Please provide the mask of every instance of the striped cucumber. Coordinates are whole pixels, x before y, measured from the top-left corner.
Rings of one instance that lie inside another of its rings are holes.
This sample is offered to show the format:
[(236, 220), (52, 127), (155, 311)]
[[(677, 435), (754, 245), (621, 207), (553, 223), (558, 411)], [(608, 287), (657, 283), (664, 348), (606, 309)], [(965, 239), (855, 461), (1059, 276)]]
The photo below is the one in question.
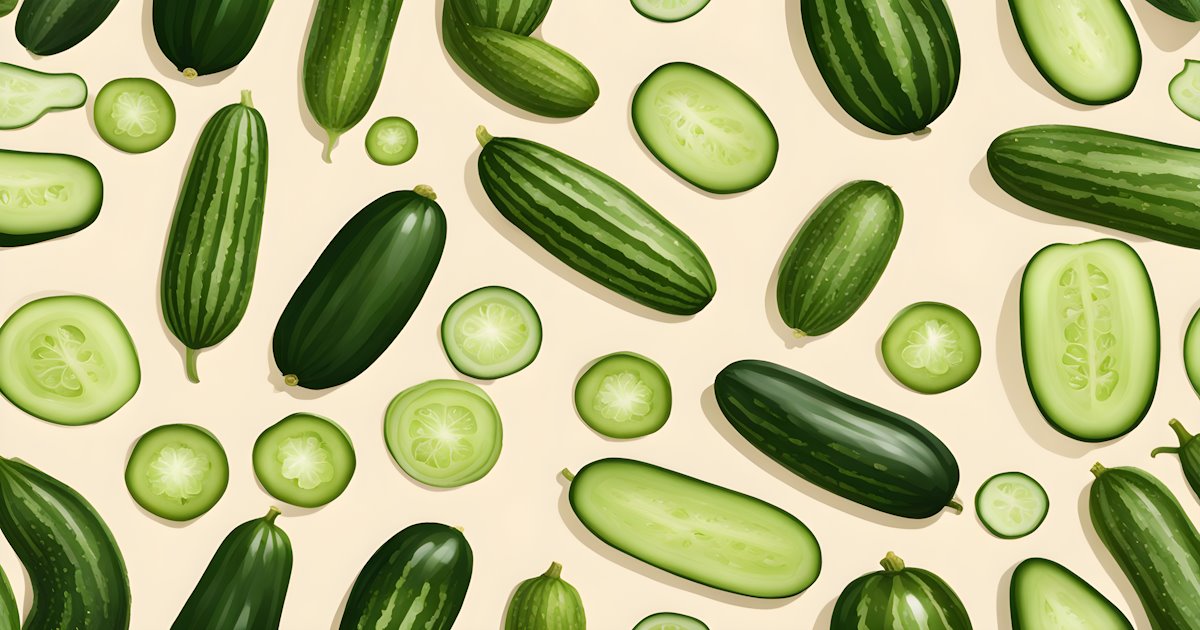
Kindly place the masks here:
[(0, 630), (19, 630), (20, 626), (18, 616), (20, 611), (10, 584), (4, 571), (0, 567)]
[(223, 107), (208, 121), (198, 140), (176, 206), (166, 246), (160, 287), (163, 315), (168, 328), (186, 347), (187, 375), (192, 382), (197, 382), (196, 361), (198, 350), (216, 345), (234, 331), (247, 309), (254, 278), (264, 210), (268, 160), (267, 132), (264, 120), (252, 104), (249, 91), (242, 91), (241, 102)]
[(1169, 15), (1178, 19), (1190, 22), (1195, 22), (1200, 21), (1200, 0), (1148, 0), (1149, 3), (1161, 11)]
[(16, 39), (30, 52), (43, 57), (62, 52), (78, 44), (90, 35), (104, 22), (115, 7), (119, 0), (24, 0), (21, 4), (15, 23)]
[(691, 239), (628, 188), (594, 168), (545, 145), (517, 138), (494, 138), (481, 126), (476, 133), (483, 147), (477, 163), (483, 189), (501, 214), (556, 258), (601, 285), (643, 305), (669, 314), (690, 315), (699, 312), (713, 299), (717, 282), (707, 258)]
[(250, 52), (260, 34), (274, 0), (153, 0), (152, 21), (156, 41), (164, 54), (187, 79), (223, 71), (238, 65)]
[(901, 559), (889, 551), (881, 563), (883, 570), (860, 577), (846, 587), (836, 601), (830, 627), (839, 630), (862, 628), (880, 629), (891, 628), (909, 630), (971, 630), (972, 625), (964, 605), (952, 588), (936, 574), (924, 569), (906, 567)]
[(1191, 434), (1177, 419), (1170, 419), (1169, 424), (1179, 442), (1179, 447), (1164, 446), (1153, 449), (1151, 453), (1152, 458), (1163, 453), (1177, 454), (1180, 458), (1185, 478), (1194, 493), (1200, 496), (1200, 440), (1195, 439), (1199, 436)]
[(516, 588), (509, 603), (505, 619), (504, 630), (583, 630), (587, 627), (581, 596), (573, 586), (561, 578), (562, 565), (554, 561), (544, 574), (524, 581)]

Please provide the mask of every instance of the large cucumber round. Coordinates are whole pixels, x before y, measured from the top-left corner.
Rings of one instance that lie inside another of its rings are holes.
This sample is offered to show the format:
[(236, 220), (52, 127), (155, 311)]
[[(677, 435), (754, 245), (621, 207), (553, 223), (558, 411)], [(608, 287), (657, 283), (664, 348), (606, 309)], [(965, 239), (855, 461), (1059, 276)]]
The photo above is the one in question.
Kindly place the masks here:
[(519, 584), (511, 597), (505, 617), (504, 630), (586, 630), (586, 620), (582, 601), (577, 589), (561, 578), (562, 565), (554, 561), (543, 575), (528, 579)]
[(875, 629), (896, 628), (927, 630), (971, 630), (972, 624), (962, 601), (946, 582), (928, 570), (906, 567), (901, 559), (889, 551), (881, 563), (883, 570), (860, 577), (846, 587), (836, 601), (830, 627), (834, 629), (867, 628)]
[(152, 19), (154, 34), (160, 48), (164, 54), (186, 78), (216, 73), (236, 66), (246, 57), (255, 43), (265, 23), (274, 0), (153, 0)]
[(42, 56), (53, 55), (71, 48), (93, 33), (107, 19), (119, 0), (24, 0), (21, 4), (15, 24), (16, 38), (29, 52)]

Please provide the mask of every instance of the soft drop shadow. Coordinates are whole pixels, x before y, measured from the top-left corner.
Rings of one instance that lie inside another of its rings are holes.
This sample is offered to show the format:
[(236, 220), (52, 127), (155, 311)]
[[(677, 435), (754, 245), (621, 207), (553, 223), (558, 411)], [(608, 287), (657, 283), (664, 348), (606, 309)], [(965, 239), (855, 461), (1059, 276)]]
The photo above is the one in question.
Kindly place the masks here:
[(268, 341), (267, 352), (267, 378), (276, 392), (286, 393), (294, 398), (301, 400), (314, 400), (339, 389), (341, 385), (319, 390), (313, 390), (298, 386), (290, 386), (284, 383), (284, 376), (275, 362), (273, 350), (273, 337)]
[(996, 628), (999, 630), (1011, 630), (1012, 626), (1012, 619), (1010, 595), (1012, 577), (1020, 563), (1019, 562), (1009, 567), (1002, 576), (999, 582), (997, 594), (996, 606), (997, 614), (997, 624)]
[(1078, 499), (1078, 516), (1082, 531), (1094, 554), (1117, 587), (1133, 614), (1132, 620), (1134, 628), (1151, 628), (1152, 626), (1136, 592), (1096, 533), (1092, 525), (1088, 505), (1090, 489), (1090, 483), (1083, 486)]
[[(1000, 46), (1006, 61), (1015, 74), (1026, 84), (1038, 93), (1059, 104), (1077, 111), (1087, 111), (1096, 109), (1100, 106), (1080, 104), (1064, 96), (1052, 86), (1036, 67), (1025, 48), (1017, 31), (1014, 19), (1009, 6), (1009, 0), (995, 0), (995, 14)], [(1136, 4), (1145, 0), (1134, 0)]]
[(821, 629), (832, 628), (833, 615), (836, 608), (837, 600), (836, 598), (827, 603), (820, 611), (814, 623), (813, 630)]
[[(520, 586), (520, 581), (511, 588), (505, 604), (504, 610), (503, 610), (499, 620), (499, 626), (498, 630), (509, 630), (509, 627), (507, 623), (507, 617), (509, 609), (510, 609), (513, 597)], [(334, 630), (338, 629), (330, 629)]]
[(334, 617), (330, 626), (330, 630), (340, 630), (348, 601), (357, 580), (357, 575), (355, 580), (350, 583), (345, 592), (335, 612)]
[[(307, 49), (307, 43), (310, 37), (319, 2), (313, 1), (298, 57), (295, 83), (297, 96), (296, 100), (300, 118), (305, 128), (319, 143), (319, 151), (323, 153), (328, 137), (326, 130), (317, 122), (308, 108), (304, 85), (304, 66)], [(340, 138), (330, 150), (330, 160), (324, 160), (323, 156), (321, 160), (328, 164), (332, 162), (332, 153), (340, 144)]]
[(780, 313), (777, 291), (783, 263), (793, 243), (811, 212), (801, 220), (788, 238), (786, 244), (777, 258), (768, 282), (764, 297), (764, 307), (766, 319), (774, 332), (783, 342), (786, 348), (801, 348), (823, 336), (811, 336), (797, 337), (795, 331), (784, 322)]
[(147, 0), (143, 2), (142, 21), (142, 28), (143, 44), (148, 57), (159, 73), (181, 84), (200, 87), (219, 84), (236, 70), (236, 66), (223, 71), (190, 79), (185, 78), (180, 70), (167, 58), (159, 48), (153, 26), (152, 0)]
[(293, 505), (276, 497), (269, 492), (262, 483), (255, 471), (251, 470), (251, 473), (255, 480), (256, 486), (264, 495), (269, 501), (271, 506), (278, 510), (281, 516), (288, 518), (302, 517), (320, 512), (329, 504), (327, 503), (323, 505), (311, 508), (306, 508)]
[(1183, 21), (1172, 17), (1152, 6), (1148, 1), (1136, 0), (1132, 3), (1138, 19), (1149, 38), (1156, 47), (1165, 52), (1175, 52), (1190, 42), (1200, 31), (1200, 23)]

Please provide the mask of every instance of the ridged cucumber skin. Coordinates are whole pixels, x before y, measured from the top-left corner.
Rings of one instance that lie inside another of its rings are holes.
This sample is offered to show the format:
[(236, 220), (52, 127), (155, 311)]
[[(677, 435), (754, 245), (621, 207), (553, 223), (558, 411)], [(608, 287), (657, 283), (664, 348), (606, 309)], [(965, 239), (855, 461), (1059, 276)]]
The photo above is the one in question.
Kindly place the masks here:
[(936, 574), (924, 569), (905, 567), (900, 559), (890, 552), (882, 563), (884, 570), (862, 576), (849, 584), (837, 599), (832, 616), (830, 629), (845, 630), (860, 628), (902, 628), (906, 630), (972, 630), (972, 625), (965, 606), (950, 586)]
[(754, 447), (795, 474), (824, 489), (856, 503), (900, 517), (919, 519), (933, 516), (947, 507), (961, 511), (961, 506), (954, 499), (960, 475), (956, 459), (942, 441), (916, 422), (830, 387), (806, 375), (766, 361), (744, 360), (730, 364), (717, 375), (714, 388), (717, 404), (730, 424)]
[(1197, 577), (1197, 568), (1200, 564), (1200, 535), (1175, 497), (1159, 480), (1144, 470), (1133, 467), (1104, 468), (1099, 462), (1091, 470), (1096, 477), (1091, 486), (1088, 505), (1091, 522), (1097, 534), (1137, 593), (1153, 630), (1194, 630), (1196, 620), (1200, 620), (1200, 581)]
[(1091, 128), (1065, 125), (1041, 125), (1015, 129), (998, 136), (987, 149), (988, 168), (997, 185), (1014, 198), (1039, 210), (1070, 219), (1110, 228), (1193, 249), (1200, 249), (1200, 191), (1195, 182), (1200, 173), (1200, 150)]
[(899, 240), (903, 222), (903, 205), (891, 188), (874, 181), (854, 181), (841, 187), (826, 198), (806, 219), (782, 258), (776, 290), (778, 309), (783, 321), (794, 330), (797, 337), (816, 336), (831, 332), (847, 321), (864, 303), (880, 279)]
[(1200, 0), (1146, 0), (1153, 6), (1165, 13), (1178, 19), (1190, 22), (1195, 22), (1200, 21)]
[(247, 309), (253, 285), (264, 213), (268, 166), (268, 140), (265, 122), (250, 100), (249, 91), (243, 91), (241, 102), (223, 107), (208, 122), (199, 136), (175, 209), (167, 241), (160, 284), (160, 295), (165, 324), (186, 348), (188, 377), (198, 383), (195, 364), (196, 351), (216, 345), (234, 331)]
[(29, 575), (34, 595), (33, 605), (24, 622), (22, 630), (116, 630), (129, 628), (131, 603), (130, 586), (122, 554), (106, 523), (87, 500), (62, 482), (19, 460), (0, 458), (0, 529)]
[(36, 159), (60, 159), (73, 163), (93, 178), (97, 191), (96, 200), (86, 218), (77, 224), (57, 230), (35, 233), (9, 233), (0, 231), (0, 247), (12, 247), (32, 244), (79, 232), (92, 224), (99, 215), (102, 208), (104, 187), (102, 176), (93, 163), (83, 158), (73, 155), (49, 153), (37, 153), (0, 149), (0, 165), (7, 158), (20, 158), (28, 157)]
[(466, 23), (482, 27), (499, 29), (517, 35), (528, 36), (542, 23), (552, 5), (552, 0), (447, 0), (442, 11), (453, 9), (459, 12), (465, 19)]
[(272, 507), (266, 516), (249, 521), (233, 529), (221, 543), (172, 626), (170, 630), (278, 630), (293, 565), (293, 554), (289, 536), (273, 522), (280, 512)]
[(483, 190), (502, 215), (559, 260), (599, 284), (649, 308), (673, 315), (692, 315), (703, 309), (716, 293), (716, 280), (708, 260), (695, 242), (629, 189), (596, 169), (545, 145), (517, 138), (492, 138), (482, 127), (478, 132), (484, 145), (477, 162)]
[(186, 78), (192, 78), (223, 71), (241, 63), (251, 50), (260, 34), (274, 0), (153, 0), (152, 21), (156, 41), (164, 54)]
[(95, 31), (105, 20), (115, 7), (119, 0), (24, 0), (18, 12), (15, 27), (17, 40), (29, 51), (37, 55), (48, 56), (62, 52), (78, 44)]
[(462, 532), (446, 525), (434, 523), (421, 523), (405, 528), (383, 544), (371, 557), (360, 572), (351, 589), (340, 624), (340, 630), (451, 630), (464, 602), (473, 571), (473, 552)]
[(0, 630), (19, 630), (20, 626), (18, 616), (20, 611), (10, 584), (2, 567), (0, 567)]
[[(1009, 606), (1012, 630), (1055, 630), (1055, 626), (1048, 626), (1047, 621), (1053, 618), (1054, 611), (1045, 611), (1038, 609), (1030, 609), (1028, 603), (1022, 601), (1020, 594), (1020, 585), (1031, 572), (1050, 571), (1056, 572), (1066, 579), (1073, 581), (1081, 594), (1086, 594), (1088, 599), (1072, 598), (1071, 603), (1077, 606), (1087, 606), (1092, 609), (1104, 609), (1113, 625), (1105, 628), (1093, 628), (1088, 630), (1112, 630), (1119, 626), (1120, 630), (1135, 630), (1122, 611), (1090, 584), (1065, 567), (1051, 560), (1036, 557), (1023, 560), (1013, 572), (1010, 584)], [(1023, 618), (1030, 619), (1036, 622), (1031, 625), (1023, 624)]]
[(884, 134), (901, 135), (923, 131), (948, 108), (957, 90), (961, 66), (959, 40), (946, 0), (801, 0), (800, 5), (804, 32), (816, 65), (831, 93), (845, 111), (863, 125)]
[(364, 372), (387, 348), (398, 335), (416, 309), (432, 279), (444, 249), (447, 231), (445, 216), (429, 187), (418, 186), (416, 191), (391, 192), (375, 200), (349, 220), (325, 248), (281, 314), (273, 336), (273, 355), (288, 385), (320, 390), (342, 384)]
[(562, 566), (555, 561), (544, 574), (524, 581), (516, 589), (510, 601), (505, 619), (504, 630), (586, 630), (586, 620), (582, 600), (577, 590), (570, 584), (561, 578)]
[(1193, 492), (1200, 496), (1200, 441), (1197, 436), (1192, 434), (1175, 418), (1168, 422), (1179, 442), (1179, 447), (1161, 447), (1153, 449), (1151, 456), (1155, 457), (1162, 453), (1170, 453), (1177, 454), (1180, 458), (1184, 476)]

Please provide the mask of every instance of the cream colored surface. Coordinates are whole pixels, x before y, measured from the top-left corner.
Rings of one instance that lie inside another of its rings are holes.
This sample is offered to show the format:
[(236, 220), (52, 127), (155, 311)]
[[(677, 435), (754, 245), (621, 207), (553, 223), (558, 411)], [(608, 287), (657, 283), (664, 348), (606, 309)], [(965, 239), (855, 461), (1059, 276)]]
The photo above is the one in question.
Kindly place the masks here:
[[(1007, 627), (1007, 581), (1013, 565), (1032, 555), (1050, 557), (1078, 572), (1147, 628), (1132, 592), (1087, 525), (1086, 496), (1091, 463), (1144, 466), (1165, 481), (1195, 518), (1200, 511), (1173, 458), (1148, 459), (1149, 450), (1174, 440), (1165, 420), (1176, 415), (1200, 431), (1200, 406), (1185, 377), (1180, 352), (1184, 327), (1200, 299), (1195, 279), (1199, 252), (1129, 237), (1153, 275), (1162, 320), (1163, 355), (1158, 397), (1144, 424), (1124, 439), (1097, 447), (1062, 438), (1040, 418), (1024, 382), (1017, 337), (1017, 288), (1024, 263), (1046, 243), (1085, 241), (1110, 234), (1033, 211), (1008, 198), (992, 183), (982, 159), (990, 139), (1010, 128), (1033, 123), (1077, 123), (1200, 146), (1200, 126), (1173, 108), (1166, 83), (1181, 67), (1197, 28), (1165, 17), (1142, 0), (1131, 0), (1146, 62), (1133, 96), (1097, 110), (1068, 104), (1040, 79), (1019, 45), (1003, 0), (950, 0), (963, 46), (963, 78), (956, 100), (927, 137), (891, 139), (869, 134), (836, 109), (804, 45), (797, 0), (718, 0), (687, 22), (664, 26), (641, 17), (623, 0), (557, 0), (541, 32), (591, 67), (603, 88), (598, 105), (577, 120), (550, 123), (499, 104), (455, 70), (440, 48), (435, 0), (409, 0), (403, 9), (382, 88), (366, 120), (344, 136), (327, 165), (297, 84), (311, 3), (280, 0), (249, 59), (232, 71), (188, 83), (178, 77), (154, 44), (147, 2), (124, 0), (98, 32), (71, 51), (35, 61), (14, 41), (12, 15), (0, 22), (0, 58), (47, 71), (77, 71), (93, 93), (114, 77), (145, 76), (161, 82), (175, 99), (179, 121), (173, 139), (149, 155), (123, 155), (98, 139), (84, 110), (50, 114), (30, 128), (2, 133), (3, 148), (76, 153), (96, 162), (105, 177), (106, 199), (98, 222), (75, 236), (0, 252), (0, 313), (6, 314), (32, 297), (63, 292), (87, 293), (108, 303), (132, 330), (145, 373), (138, 395), (114, 417), (94, 426), (67, 429), (37, 420), (0, 400), (0, 455), (21, 457), (75, 487), (96, 505), (122, 545), (134, 589), (133, 629), (168, 628), (222, 537), (275, 503), (254, 481), (249, 455), (256, 434), (289, 413), (306, 410), (336, 419), (351, 433), (360, 459), (356, 477), (343, 497), (319, 511), (285, 508), (280, 523), (295, 543), (295, 566), (282, 625), (287, 630), (321, 630), (337, 624), (342, 601), (364, 560), (391, 534), (417, 521), (462, 525), (475, 551), (475, 575), (456, 629), (494, 630), (513, 586), (557, 560), (585, 600), (591, 628), (625, 630), (651, 611), (672, 610), (700, 616), (715, 630), (826, 628), (836, 596), (851, 579), (872, 570), (888, 550), (947, 579), (967, 604), (977, 628)], [(711, 394), (712, 377), (729, 362), (744, 358), (770, 359), (810, 373), (829, 384), (919, 420), (952, 447), (962, 468), (961, 499), (971, 505), (977, 485), (996, 472), (1021, 469), (1044, 483), (1053, 504), (1044, 527), (1025, 539), (1004, 542), (986, 534), (972, 511), (917, 523), (876, 514), (816, 489), (756, 453), (723, 421)], [(693, 319), (656, 316), (606, 293), (545, 255), (495, 213), (477, 183), (475, 126), (482, 122), (494, 133), (540, 140), (599, 167), (640, 193), (703, 246), (718, 273), (716, 301)], [(756, 601), (701, 588), (623, 556), (587, 534), (570, 512), (558, 471), (610, 455), (643, 459), (763, 498), (804, 519), (823, 543), (824, 569), (815, 586), (790, 601)], [(385, 191), (432, 185), (449, 219), (450, 237), (441, 267), (421, 307), (389, 351), (362, 376), (335, 391), (283, 391), (268, 346), (278, 314), (322, 248), (350, 215)], [(255, 290), (245, 319), (230, 339), (199, 356), (200, 385), (187, 383), (179, 346), (164, 329), (158, 307), (158, 274), (163, 243), (190, 148), (207, 118), (248, 87), (270, 130), (271, 159), (266, 218)], [(457, 376), (441, 353), (436, 330), (445, 307), (468, 290), (494, 282), (520, 290), (538, 307), (545, 325), (545, 345), (535, 364), (517, 375), (484, 386), (502, 411), (506, 431), (503, 456), (489, 477), (465, 488), (435, 492), (412, 483), (390, 460), (381, 435), (382, 412), (395, 393), (422, 380)], [(781, 152), (774, 175), (758, 189), (715, 199), (687, 187), (649, 157), (631, 131), (626, 108), (637, 83), (661, 62), (692, 61), (725, 75), (757, 99), (780, 131)], [(776, 318), (771, 271), (794, 230), (816, 202), (840, 183), (858, 178), (875, 178), (895, 187), (908, 212), (900, 245), (879, 287), (855, 317), (834, 333), (797, 348)], [(204, 424), (224, 442), (233, 468), (227, 495), (209, 514), (185, 526), (166, 524), (137, 509), (121, 482), (125, 457), (136, 436), (161, 423)], [(983, 338), (984, 362), (971, 382), (946, 394), (924, 397), (891, 381), (876, 356), (877, 341), (894, 313), (918, 299), (947, 301), (973, 317)], [(587, 361), (615, 350), (634, 350), (659, 360), (673, 380), (677, 406), (663, 431), (631, 443), (608, 441), (588, 430), (571, 409), (572, 382)], [(408, 117), (419, 129), (422, 148), (406, 166), (371, 164), (361, 144), (370, 122), (387, 114)], [(27, 581), (10, 549), (0, 539), (0, 561), (28, 606)]]

